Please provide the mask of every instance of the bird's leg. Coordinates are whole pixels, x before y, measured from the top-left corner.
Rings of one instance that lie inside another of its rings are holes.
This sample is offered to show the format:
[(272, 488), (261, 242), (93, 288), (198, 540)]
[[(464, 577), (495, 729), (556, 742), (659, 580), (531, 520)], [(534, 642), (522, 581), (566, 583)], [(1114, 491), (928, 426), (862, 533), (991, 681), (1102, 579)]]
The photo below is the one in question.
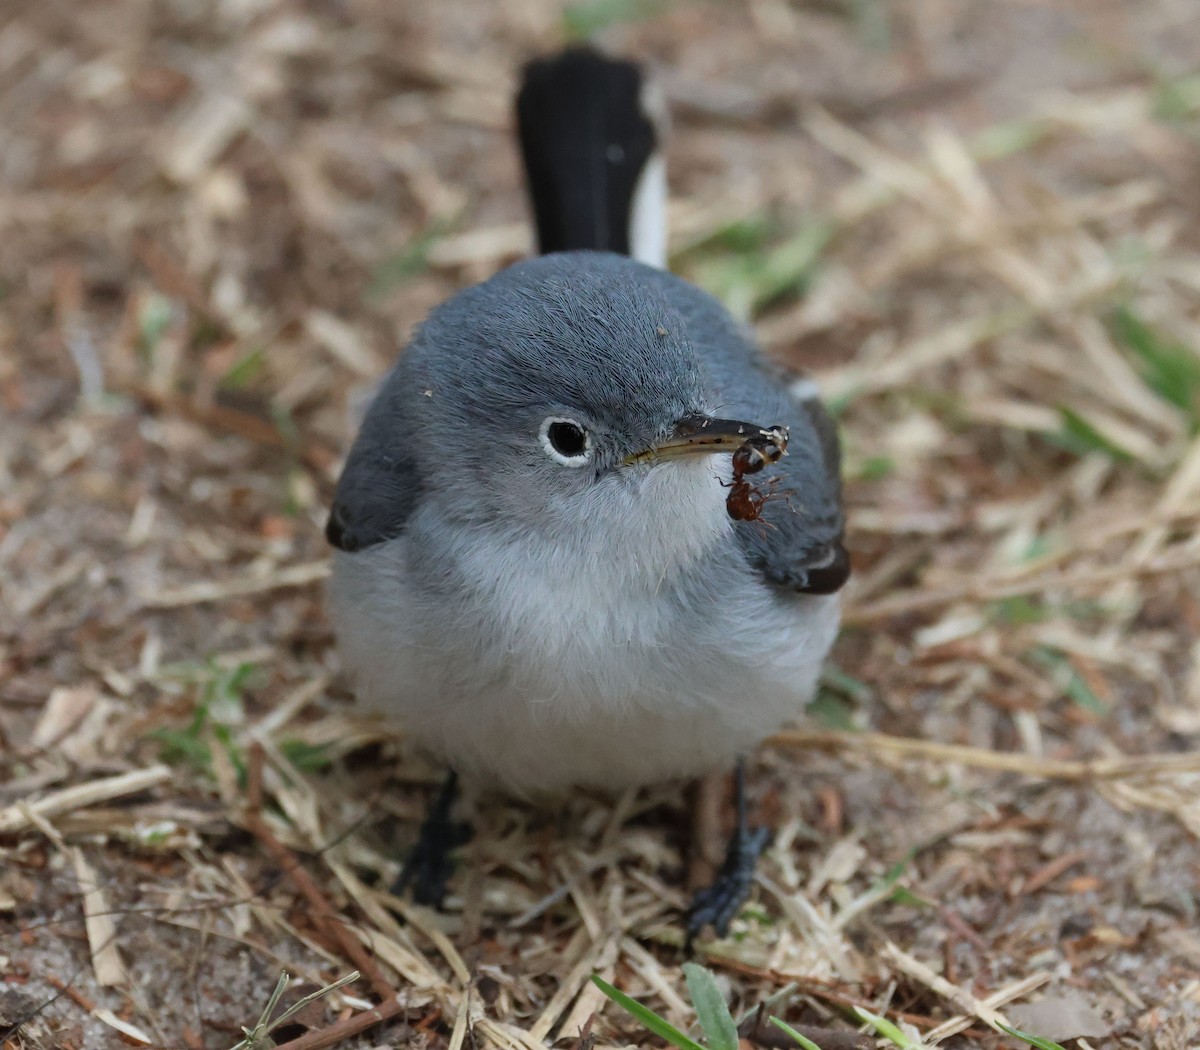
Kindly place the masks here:
[(696, 893), (688, 911), (686, 927), (686, 947), (690, 951), (693, 941), (710, 924), (718, 935), (724, 937), (733, 918), (750, 893), (758, 859), (771, 836), (767, 827), (753, 828), (749, 826), (746, 798), (744, 761), (739, 760), (735, 772), (735, 798), (737, 821), (735, 829), (728, 843), (725, 858), (712, 884)]
[(391, 889), (394, 895), (401, 896), (411, 883), (413, 890), (413, 899), (419, 904), (440, 907), (446, 894), (448, 881), (453, 869), (452, 852), (471, 838), (471, 827), (465, 822), (452, 820), (451, 812), (458, 795), (458, 775), (451, 770), (430, 806), (420, 829), (418, 840)]

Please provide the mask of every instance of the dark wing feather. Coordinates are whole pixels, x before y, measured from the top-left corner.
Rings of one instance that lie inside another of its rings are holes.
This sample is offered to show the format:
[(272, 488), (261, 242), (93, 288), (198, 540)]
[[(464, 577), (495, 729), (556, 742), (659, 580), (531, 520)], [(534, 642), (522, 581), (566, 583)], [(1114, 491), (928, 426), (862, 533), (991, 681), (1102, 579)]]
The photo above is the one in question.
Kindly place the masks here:
[(401, 369), (394, 369), (384, 380), (369, 409), (337, 484), (334, 501), (326, 527), (326, 537), (332, 546), (343, 551), (354, 552), (399, 536), (416, 505), (420, 494), (419, 474), (405, 450), (411, 447), (408, 432), (408, 416), (398, 395), (401, 379)]
[(850, 562), (843, 544), (844, 526), (838, 470), (839, 455), (832, 421), (818, 401), (798, 402), (789, 398), (796, 407), (789, 423), (790, 435), (788, 454), (778, 464), (753, 477), (752, 482), (767, 497), (759, 520), (738, 523), (738, 534), (747, 557), (772, 583), (798, 592), (826, 594), (839, 590), (849, 578)]
[(840, 487), (840, 450), (834, 421), (816, 398), (800, 400), (788, 396), (789, 401), (800, 409), (790, 430), (789, 453), (780, 463), (754, 480), (767, 497), (760, 520), (739, 524), (740, 539), (749, 559), (775, 584), (804, 593), (825, 594), (836, 592), (846, 583), (850, 573), (849, 557), (843, 545), (844, 523)]

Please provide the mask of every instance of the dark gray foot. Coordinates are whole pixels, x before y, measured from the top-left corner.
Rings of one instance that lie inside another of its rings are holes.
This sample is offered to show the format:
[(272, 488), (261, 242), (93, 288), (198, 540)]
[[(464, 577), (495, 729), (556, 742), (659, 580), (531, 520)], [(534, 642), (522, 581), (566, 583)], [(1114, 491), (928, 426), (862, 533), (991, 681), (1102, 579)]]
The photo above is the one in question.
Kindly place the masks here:
[(457, 775), (451, 771), (433, 802), (421, 827), (418, 840), (391, 889), (394, 895), (401, 896), (411, 884), (415, 903), (441, 908), (447, 890), (447, 885), (454, 868), (453, 853), (471, 838), (471, 826), (465, 822), (452, 820), (451, 812), (458, 793)]
[(743, 764), (739, 763), (735, 773), (737, 824), (728, 844), (726, 855), (713, 883), (695, 894), (687, 914), (685, 947), (690, 954), (694, 940), (710, 925), (719, 937), (725, 935), (733, 918), (749, 896), (753, 883), (758, 859), (770, 839), (770, 830), (764, 827), (754, 828), (749, 827), (745, 797), (745, 777)]

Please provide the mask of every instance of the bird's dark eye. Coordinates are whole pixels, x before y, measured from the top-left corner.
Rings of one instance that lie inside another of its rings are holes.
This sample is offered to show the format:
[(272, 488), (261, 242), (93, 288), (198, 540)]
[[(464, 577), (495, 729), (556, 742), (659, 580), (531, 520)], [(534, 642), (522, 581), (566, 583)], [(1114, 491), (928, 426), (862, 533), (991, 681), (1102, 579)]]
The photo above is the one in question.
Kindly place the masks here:
[(554, 422), (548, 429), (548, 438), (553, 448), (562, 455), (571, 458), (581, 455), (586, 450), (587, 440), (586, 432), (576, 425), (568, 422)]
[(543, 421), (540, 434), (543, 446), (548, 454), (559, 463), (570, 466), (581, 466), (591, 458), (591, 440), (588, 431), (581, 425), (573, 420), (553, 417)]

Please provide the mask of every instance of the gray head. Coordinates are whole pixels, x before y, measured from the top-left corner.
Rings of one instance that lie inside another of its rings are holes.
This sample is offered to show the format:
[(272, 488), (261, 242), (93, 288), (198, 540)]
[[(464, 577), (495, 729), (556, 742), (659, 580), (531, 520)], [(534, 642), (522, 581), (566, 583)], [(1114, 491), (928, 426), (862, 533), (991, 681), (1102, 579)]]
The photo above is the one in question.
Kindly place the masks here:
[(711, 382), (671, 294), (676, 285), (698, 294), (682, 282), (619, 255), (568, 252), (519, 263), (434, 309), (384, 384), (367, 417), (344, 476), (330, 530), (335, 544), (351, 550), (388, 528), (380, 520), (367, 529), (366, 517), (390, 518), (397, 532), (396, 504), (414, 500), (413, 486), (454, 519), (562, 535), (587, 523), (628, 514), (632, 501), (669, 501), (663, 485), (690, 490), (704, 482), (706, 508), (720, 507), (724, 497), (711, 456), (689, 454), (737, 448), (750, 425), (710, 420), (717, 409)]
[(620, 467), (625, 458), (654, 444), (677, 419), (706, 410), (698, 362), (665, 295), (641, 279), (645, 267), (622, 256), (597, 253), (570, 253), (540, 257), (514, 266), (453, 298), (431, 314), (405, 355), (404, 370), (412, 382), (425, 385), (415, 407), (423, 430), (434, 439), (422, 466), (431, 474), (437, 471), (442, 450), (460, 454), (463, 464), (490, 476), (498, 466), (519, 466), (544, 478), (583, 484)]

